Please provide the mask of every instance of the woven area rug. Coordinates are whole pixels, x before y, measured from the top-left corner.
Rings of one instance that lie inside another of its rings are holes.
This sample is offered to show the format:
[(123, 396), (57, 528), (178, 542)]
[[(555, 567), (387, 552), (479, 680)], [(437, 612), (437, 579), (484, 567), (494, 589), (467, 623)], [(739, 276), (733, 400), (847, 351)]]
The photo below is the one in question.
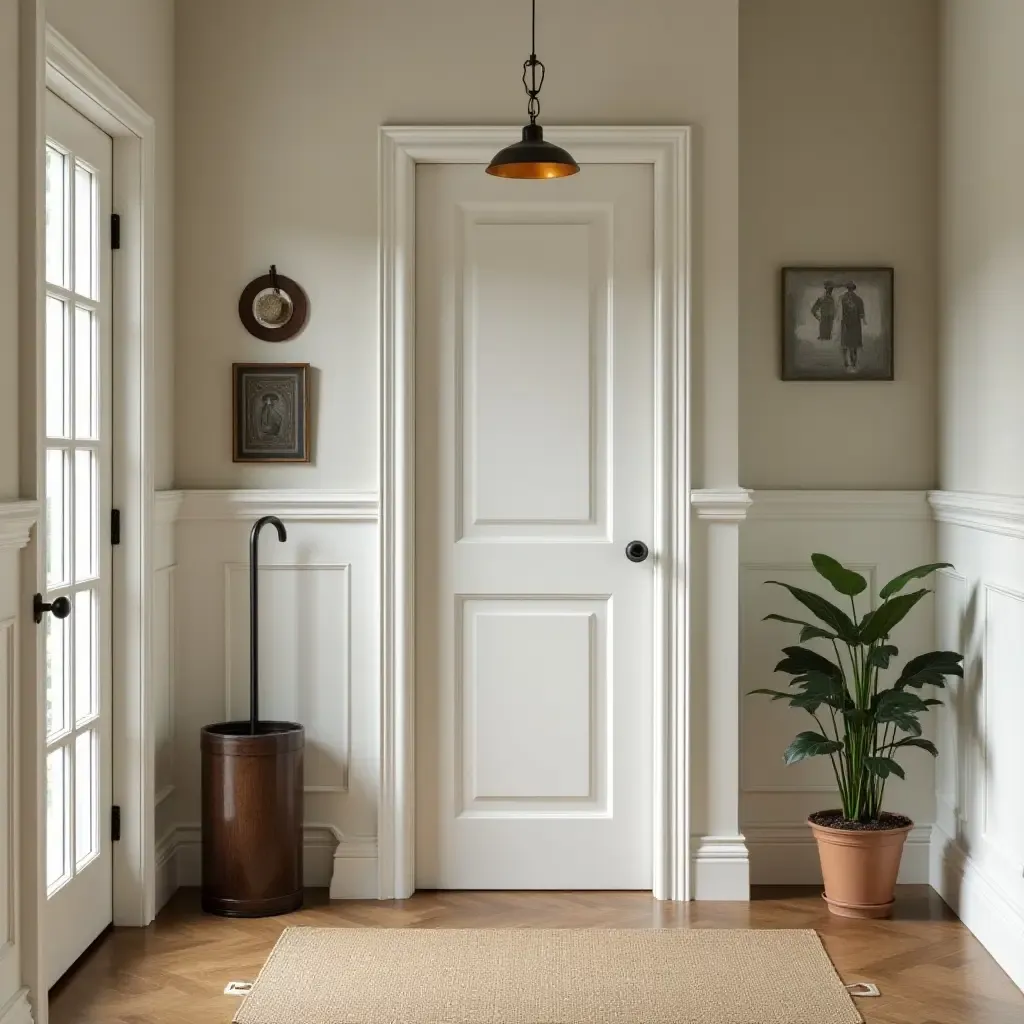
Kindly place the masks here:
[(237, 1024), (861, 1024), (861, 1019), (814, 931), (807, 930), (423, 929), (286, 928), (234, 1019)]

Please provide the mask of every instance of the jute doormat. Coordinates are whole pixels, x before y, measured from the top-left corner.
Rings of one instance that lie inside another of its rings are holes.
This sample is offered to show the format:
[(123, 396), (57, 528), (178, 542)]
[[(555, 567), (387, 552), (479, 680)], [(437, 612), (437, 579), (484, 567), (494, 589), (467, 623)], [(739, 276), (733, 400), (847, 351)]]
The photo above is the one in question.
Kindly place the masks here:
[(288, 928), (281, 937), (235, 1017), (236, 1024), (861, 1024), (862, 1020), (813, 930), (421, 929)]

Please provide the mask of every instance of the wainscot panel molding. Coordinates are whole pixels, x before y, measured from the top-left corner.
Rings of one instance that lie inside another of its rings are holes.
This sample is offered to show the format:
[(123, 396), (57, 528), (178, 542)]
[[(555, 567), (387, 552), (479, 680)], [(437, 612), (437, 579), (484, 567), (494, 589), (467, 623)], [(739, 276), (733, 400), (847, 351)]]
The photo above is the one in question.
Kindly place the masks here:
[(0, 502), (0, 549), (7, 548), (21, 549), (29, 543), (32, 527), (39, 521), (41, 504), (33, 501)]
[(183, 490), (179, 520), (251, 520), (266, 515), (274, 515), (294, 521), (377, 521), (379, 513), (379, 497), (377, 493), (337, 490), (237, 489), (233, 490)]
[(936, 591), (938, 646), (964, 652), (964, 680), (950, 680), (940, 719), (936, 822), (933, 834), (930, 882), (1019, 986), (1024, 987), (1024, 818), (1020, 810), (1019, 781), (1024, 775), (1024, 703), (1021, 699), (1020, 668), (1024, 654), (1024, 499), (992, 494), (934, 491), (929, 497), (939, 524), (938, 558), (956, 566), (939, 573)]
[(33, 1019), (29, 997), (29, 992), (27, 988), (21, 988), (0, 1010), (0, 1024), (32, 1024)]
[(1024, 911), (1019, 901), (1011, 896), (978, 861), (966, 854), (960, 844), (938, 825), (932, 827), (930, 875), (930, 884), (984, 946), (1017, 986), (1024, 990)]
[(1024, 498), (975, 492), (933, 491), (928, 493), (928, 500), (933, 510), (936, 522), (961, 526), (1016, 538), (1024, 538)]
[[(375, 899), (378, 893), (376, 836), (345, 836), (333, 824), (307, 823), (303, 829), (303, 879), (305, 887), (330, 888), (330, 899)], [(197, 824), (180, 825), (161, 845), (168, 879), (168, 897), (177, 886), (197, 886), (201, 884), (201, 827)]]
[(172, 667), (167, 676), (173, 695), (171, 720), (160, 722), (157, 835), (165, 837), (160, 849), (162, 895), (199, 880), (200, 763), (198, 734), (205, 724), (248, 716), (249, 640), (248, 560), (250, 527), (261, 515), (277, 515), (288, 525), (284, 544), (269, 530), (260, 540), (260, 585), (261, 709), (264, 717), (298, 721), (306, 727), (304, 868), (306, 885), (330, 886), (334, 898), (376, 898), (377, 886), (376, 814), (379, 779), (379, 555), (377, 495), (368, 492), (284, 490), (183, 490), (174, 529), (173, 572), (167, 573), (165, 594), (173, 594), (173, 613), (166, 628), (175, 641)]
[[(774, 885), (820, 884), (822, 879), (816, 843), (807, 822), (749, 825), (745, 829), (747, 843), (750, 853), (751, 876), (755, 884)], [(927, 884), (929, 880), (929, 865), (932, 825), (922, 825), (915, 828), (909, 833), (901, 864), (898, 881), (902, 884)]]
[(753, 501), (749, 518), (758, 520), (805, 521), (863, 521), (896, 520), (927, 521), (931, 519), (927, 493), (922, 491), (849, 491), (760, 490), (751, 492)]
[[(804, 713), (762, 696), (747, 696), (751, 689), (775, 686), (781, 679), (773, 673), (784, 646), (798, 641), (793, 627), (764, 619), (768, 613), (797, 614), (801, 607), (780, 587), (767, 584), (776, 581), (835, 596), (810, 563), (812, 552), (827, 552), (868, 578), (866, 598), (906, 568), (935, 560), (935, 529), (925, 491), (762, 491), (752, 492), (749, 516), (740, 531), (739, 601), (740, 607), (741, 830), (749, 846), (751, 881), (756, 884), (818, 884), (821, 877), (815, 845), (805, 820), (811, 812), (838, 805), (838, 796), (828, 759), (816, 758), (789, 767), (781, 756), (794, 735), (809, 726)], [(907, 844), (900, 880), (924, 883), (928, 878), (928, 845), (935, 816), (935, 765), (922, 750), (905, 757), (907, 781), (891, 780), (886, 795), (886, 808), (908, 813), (918, 825)], [(932, 609), (926, 605), (900, 625), (896, 641), (905, 659), (934, 648)], [(934, 734), (938, 719), (926, 725), (927, 734)]]

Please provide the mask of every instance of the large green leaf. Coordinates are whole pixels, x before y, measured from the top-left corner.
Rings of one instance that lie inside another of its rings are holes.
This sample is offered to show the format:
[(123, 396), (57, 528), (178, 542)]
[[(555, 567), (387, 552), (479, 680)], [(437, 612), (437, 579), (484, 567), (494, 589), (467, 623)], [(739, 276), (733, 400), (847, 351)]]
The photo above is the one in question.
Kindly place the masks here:
[(874, 610), (866, 619), (860, 631), (860, 642), (867, 645), (888, 636), (892, 630), (929, 591), (925, 588), (912, 593), (891, 598)]
[(793, 694), (789, 692), (785, 692), (764, 688), (759, 688), (748, 691), (748, 695), (760, 694), (772, 696), (773, 700), (786, 699), (792, 698)]
[(766, 582), (783, 587), (819, 619), (831, 628), (839, 638), (849, 643), (858, 643), (857, 629), (850, 617), (838, 607), (819, 595), (788, 584), (773, 580)]
[(963, 678), (963, 655), (950, 651), (932, 651), (911, 659), (904, 667), (895, 685), (899, 688), (911, 687), (919, 688), (926, 684), (942, 687), (945, 685), (945, 676), (951, 675)]
[(893, 720), (888, 715), (895, 714), (918, 713), (926, 710), (927, 706), (922, 699), (915, 694), (904, 690), (890, 689), (877, 695), (873, 702), (873, 708), (876, 720), (881, 722)]
[(835, 559), (825, 554), (816, 553), (811, 556), (812, 564), (817, 572), (829, 582), (837, 592), (846, 596), (855, 596), (863, 592), (867, 586), (867, 580), (858, 573), (845, 567)]
[(892, 645), (881, 645), (872, 649), (867, 658), (867, 665), (881, 669), (888, 669), (891, 658), (898, 655), (898, 648)]
[(914, 736), (910, 737), (906, 737), (896, 742), (889, 745), (889, 749), (893, 749), (905, 747), (917, 747), (925, 750), (932, 754), (933, 757), (937, 757), (939, 752), (934, 743), (930, 740)]
[(952, 563), (932, 563), (911, 569), (893, 578), (880, 590), (880, 597), (885, 600), (903, 590), (906, 585), (913, 580), (923, 578), (935, 571), (942, 568), (952, 567)]
[(813, 756), (818, 756), (837, 752), (843, 749), (843, 743), (836, 740), (831, 740), (819, 733), (808, 731), (798, 734), (787, 749), (784, 756), (786, 764), (792, 764)]
[(780, 661), (775, 668), (776, 672), (781, 671), (793, 675), (797, 675), (815, 671), (840, 679), (842, 679), (842, 670), (830, 660), (815, 651), (798, 646), (783, 647), (783, 652), (787, 657)]
[(805, 643), (810, 639), (818, 638), (830, 640), (837, 639), (837, 635), (819, 626), (789, 617), (773, 613), (763, 617), (765, 621), (772, 620), (802, 626), (799, 638), (801, 643)]
[(805, 709), (813, 714), (822, 703), (841, 711), (850, 701), (845, 686), (841, 680), (821, 672), (812, 671), (799, 679), (800, 693), (791, 697), (791, 706)]
[(865, 757), (864, 764), (871, 773), (882, 779), (886, 779), (891, 774), (898, 775), (901, 779), (905, 779), (905, 773), (903, 769), (896, 761), (891, 758), (885, 757)]

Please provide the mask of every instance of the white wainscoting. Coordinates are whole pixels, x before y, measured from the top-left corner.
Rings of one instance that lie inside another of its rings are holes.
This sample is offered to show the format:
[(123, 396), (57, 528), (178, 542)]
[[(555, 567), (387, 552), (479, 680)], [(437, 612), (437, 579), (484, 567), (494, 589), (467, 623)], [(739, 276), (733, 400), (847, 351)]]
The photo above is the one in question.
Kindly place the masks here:
[(167, 628), (174, 652), (168, 676), (173, 714), (165, 726), (158, 726), (158, 754), (166, 746), (168, 754), (158, 762), (161, 831), (157, 854), (163, 894), (169, 895), (177, 885), (199, 885), (201, 878), (199, 729), (205, 724), (248, 715), (249, 646), (248, 541), (252, 523), (262, 515), (278, 515), (287, 526), (288, 540), (280, 544), (272, 528), (260, 534), (260, 623), (261, 717), (297, 720), (306, 726), (304, 876), (307, 886), (330, 886), (332, 898), (373, 898), (377, 896), (378, 699), (379, 686), (377, 497), (373, 494), (330, 491), (203, 491), (181, 491), (177, 512), (175, 560), (167, 566), (167, 588), (175, 593)]
[(163, 491), (157, 493), (154, 505), (154, 566), (152, 627), (153, 689), (151, 702), (154, 740), (154, 788), (156, 852), (156, 910), (162, 908), (178, 886), (174, 853), (175, 823), (172, 800), (175, 792), (176, 680), (177, 639), (176, 624), (176, 523), (185, 497), (182, 491)]
[(955, 571), (943, 571), (937, 593), (937, 624), (939, 645), (965, 652), (965, 679), (953, 690), (950, 709), (942, 714), (940, 741), (950, 756), (940, 760), (937, 784), (937, 818), (933, 833), (930, 881), (1020, 987), (1024, 989), (1024, 812), (1019, 789), (1024, 770), (1024, 499), (997, 495), (935, 491), (929, 496), (938, 524), (938, 557), (955, 564)]
[(36, 639), (30, 617), (27, 626), (21, 613), (25, 599), (21, 583), (23, 549), (28, 545), (40, 511), (37, 502), (0, 502), (0, 1024), (31, 1024), (32, 1016), (21, 971), (22, 948), (19, 921), (29, 900), (21, 900), (23, 886), (17, 874), (19, 855), (21, 788), (19, 729), (19, 652), (21, 644)]
[[(741, 531), (740, 601), (741, 617), (741, 824), (749, 851), (752, 884), (818, 883), (821, 878), (814, 842), (805, 823), (809, 812), (839, 805), (828, 759), (817, 758), (790, 767), (783, 763), (783, 752), (795, 734), (814, 724), (802, 713), (762, 695), (745, 695), (758, 686), (785, 689), (786, 676), (773, 674), (783, 647), (797, 642), (795, 627), (762, 620), (770, 611), (802, 618), (800, 606), (784, 589), (766, 584), (774, 579), (836, 598), (828, 584), (812, 569), (810, 554), (824, 552), (866, 575), (873, 593), (901, 571), (934, 559), (934, 530), (925, 492), (755, 491), (748, 519)], [(909, 814), (917, 825), (909, 840), (900, 874), (901, 882), (928, 881), (928, 845), (935, 809), (933, 760), (925, 752), (914, 750), (904, 760), (908, 780), (892, 779), (886, 793), (887, 808)], [(908, 658), (931, 648), (934, 632), (930, 597), (899, 628), (894, 640)]]

